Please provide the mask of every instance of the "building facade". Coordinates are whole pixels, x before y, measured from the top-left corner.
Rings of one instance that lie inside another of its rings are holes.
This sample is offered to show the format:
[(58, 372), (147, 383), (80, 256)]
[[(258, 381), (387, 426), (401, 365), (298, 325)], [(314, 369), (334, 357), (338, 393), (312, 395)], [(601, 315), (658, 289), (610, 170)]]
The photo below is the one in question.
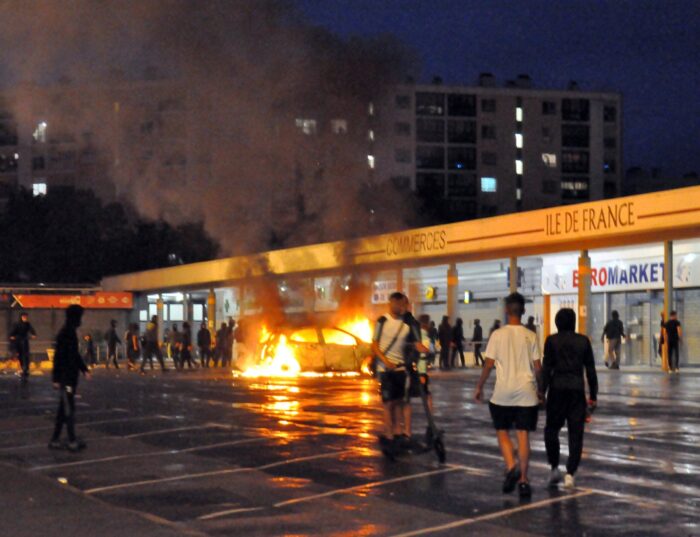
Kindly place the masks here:
[(431, 203), (441, 205), (449, 220), (460, 220), (565, 204), (616, 197), (621, 193), (622, 146), (621, 97), (620, 93), (581, 92), (573, 83), (567, 91), (534, 89), (527, 75), (498, 88), (492, 75), (482, 75), (478, 86), (443, 86), (440, 82), (429, 85), (409, 84), (398, 86), (389, 99), (377, 107), (380, 128), (375, 137), (374, 164), (376, 176), (413, 189)]

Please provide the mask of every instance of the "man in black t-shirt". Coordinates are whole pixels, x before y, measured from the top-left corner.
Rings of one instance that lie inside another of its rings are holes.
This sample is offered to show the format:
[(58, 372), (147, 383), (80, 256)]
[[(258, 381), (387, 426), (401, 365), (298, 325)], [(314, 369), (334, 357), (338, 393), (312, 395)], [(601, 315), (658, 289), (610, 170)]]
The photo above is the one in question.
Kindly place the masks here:
[(624, 331), (623, 323), (619, 318), (619, 313), (616, 311), (612, 311), (612, 319), (605, 325), (601, 341), (607, 338), (608, 342), (605, 358), (605, 366), (614, 369), (619, 369), (621, 344), (622, 338), (626, 337)]
[(682, 329), (680, 321), (678, 320), (676, 311), (670, 311), (670, 320), (664, 324), (665, 339), (668, 345), (669, 375), (671, 372), (679, 373), (679, 348), (682, 337)]

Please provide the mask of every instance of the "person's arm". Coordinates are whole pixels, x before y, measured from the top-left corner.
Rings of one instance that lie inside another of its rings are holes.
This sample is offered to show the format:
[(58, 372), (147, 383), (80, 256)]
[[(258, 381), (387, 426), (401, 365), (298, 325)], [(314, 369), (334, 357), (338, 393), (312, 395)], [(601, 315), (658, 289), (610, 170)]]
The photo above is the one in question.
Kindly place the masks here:
[(535, 374), (535, 379), (537, 384), (538, 398), (541, 402), (545, 401), (543, 395), (544, 393), (543, 389), (542, 368), (541, 359), (537, 359), (533, 361), (533, 366)]
[(474, 394), (474, 400), (479, 403), (483, 402), (483, 388), (492, 370), (495, 365), (495, 361), (491, 358), (486, 357), (482, 372), (476, 387)]
[(627, 336), (626, 335), (624, 329), (624, 325), (621, 320), (620, 322), (619, 320), (620, 324), (620, 329), (621, 337), (626, 339)]
[(682, 328), (680, 322), (678, 322), (678, 328), (677, 326), (678, 334), (678, 339), (680, 343), (682, 340)]
[(389, 361), (385, 354), (381, 350), (377, 341), (373, 341), (371, 346), (374, 356), (380, 360), (384, 365), (388, 369), (392, 369), (395, 367), (393, 363)]
[(36, 332), (33, 326), (33, 325), (30, 324), (29, 327), (29, 333), (31, 334), (31, 338), (33, 339), (36, 338)]
[(586, 347), (584, 353), (584, 366), (589, 389), (589, 399), (595, 407), (597, 399), (598, 387), (597, 373), (596, 373), (594, 357), (592, 348), (590, 341), (586, 340)]

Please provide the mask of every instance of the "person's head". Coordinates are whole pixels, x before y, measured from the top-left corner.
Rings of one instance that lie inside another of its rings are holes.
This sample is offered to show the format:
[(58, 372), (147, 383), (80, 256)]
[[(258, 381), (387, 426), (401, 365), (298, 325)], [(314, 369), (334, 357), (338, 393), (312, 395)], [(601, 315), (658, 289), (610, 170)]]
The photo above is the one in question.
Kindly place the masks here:
[(474, 323), (475, 326), (479, 326), (480, 324), (480, 319), (476, 319), (475, 318)]
[(129, 327), (132, 332), (138, 332), (139, 328), (139, 327), (138, 323), (131, 323)]
[(435, 326), (435, 322), (431, 320), (429, 324), (431, 328), (435, 328), (436, 324)]
[(183, 323), (182, 327), (183, 331), (188, 331), (190, 330), (190, 326), (188, 322), (183, 322)]
[(430, 316), (426, 314), (421, 314), (418, 319), (420, 324), (422, 328), (427, 329), (429, 328), (431, 323), (430, 318)]
[(153, 315), (151, 318), (151, 322), (154, 324), (157, 324), (158, 322), (158, 317), (157, 315)]
[(444, 325), (450, 324), (449, 323), (449, 317), (447, 316), (443, 316), (442, 319), (441, 323)]
[(89, 341), (91, 339), (91, 335), (89, 334), (85, 334), (83, 337), (84, 340)]
[(531, 325), (534, 324), (535, 319), (534, 316), (529, 316), (528, 319), (527, 324)]
[(207, 329), (207, 325), (206, 322), (202, 322), (201, 325), (201, 329)]
[(519, 321), (525, 312), (525, 299), (521, 294), (516, 292), (517, 293), (512, 293), (506, 297), (505, 301), (505, 305), (506, 313), (510, 319), (516, 319), (516, 317)]
[(222, 330), (227, 328), (227, 324), (224, 322), (222, 322), (220, 327)]
[(494, 328), (499, 328), (501, 324), (501, 321), (497, 319), (498, 320), (494, 320)]
[(27, 322), (28, 320), (28, 313), (26, 312), (21, 312), (20, 316), (20, 320), (23, 322)]
[(456, 321), (456, 325), (458, 326), (462, 326), (463, 324), (463, 320), (461, 318), (457, 318)]
[(66, 324), (75, 328), (79, 327), (81, 324), (82, 317), (85, 309), (81, 306), (75, 304), (68, 307), (65, 312), (66, 318)]
[(229, 319), (229, 327), (231, 328), (235, 327), (236, 323), (236, 322), (232, 317), (230, 318)]
[(665, 320), (666, 316), (664, 311), (662, 311), (661, 310), (660, 315), (662, 321)]
[(675, 320), (676, 318), (677, 320), (677, 312), (674, 310), (670, 312), (670, 318)]
[(557, 313), (555, 317), (555, 324), (559, 332), (571, 332), (575, 331), (576, 319), (576, 315), (573, 309), (569, 308), (561, 308)]
[(617, 320), (619, 319), (619, 315), (618, 311), (614, 310), (613, 310), (611, 314), (613, 320)]
[(394, 292), (389, 296), (390, 310), (391, 314), (396, 317), (403, 315), (406, 311), (406, 305), (407, 301), (406, 297), (403, 293), (399, 292)]
[(177, 324), (173, 324), (172, 329), (175, 332), (179, 331), (178, 330), (178, 326)]
[(117, 326), (117, 321), (113, 319), (110, 322), (111, 327), (113, 327), (113, 328)]

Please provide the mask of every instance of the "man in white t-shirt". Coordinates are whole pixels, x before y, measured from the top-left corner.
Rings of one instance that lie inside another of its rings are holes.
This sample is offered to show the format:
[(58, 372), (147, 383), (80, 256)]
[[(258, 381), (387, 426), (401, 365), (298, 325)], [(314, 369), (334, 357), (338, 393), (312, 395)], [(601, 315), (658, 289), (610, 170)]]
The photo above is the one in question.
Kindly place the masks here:
[(380, 440), (386, 453), (392, 455), (399, 452), (399, 443), (408, 441), (410, 421), (410, 407), (406, 394), (409, 382), (406, 367), (406, 358), (414, 349), (420, 352), (427, 352), (421, 343), (420, 329), (411, 315), (407, 313), (408, 302), (406, 296), (398, 291), (390, 295), (390, 308), (389, 315), (380, 317), (376, 324), (372, 345), (372, 350), (378, 362), (376, 367), (380, 373), (381, 392), (384, 415), (384, 433)]
[[(525, 301), (523, 296), (518, 293), (513, 293), (506, 298), (507, 325), (495, 331), (489, 339), (485, 353), (486, 361), (474, 395), (476, 402), (482, 402), (483, 387), (492, 369), (496, 368), (496, 381), (489, 407), (499, 444), (506, 466), (505, 479), (503, 485), (503, 493), (510, 493), (518, 486), (520, 496), (526, 498), (531, 496), (531, 488), (527, 478), (530, 452), (529, 433), (536, 429), (539, 403), (538, 394), (538, 387), (540, 383), (541, 355), (536, 335), (521, 324), (521, 318), (525, 311)], [(509, 431), (515, 427), (517, 436), (519, 465), (517, 464)]]

